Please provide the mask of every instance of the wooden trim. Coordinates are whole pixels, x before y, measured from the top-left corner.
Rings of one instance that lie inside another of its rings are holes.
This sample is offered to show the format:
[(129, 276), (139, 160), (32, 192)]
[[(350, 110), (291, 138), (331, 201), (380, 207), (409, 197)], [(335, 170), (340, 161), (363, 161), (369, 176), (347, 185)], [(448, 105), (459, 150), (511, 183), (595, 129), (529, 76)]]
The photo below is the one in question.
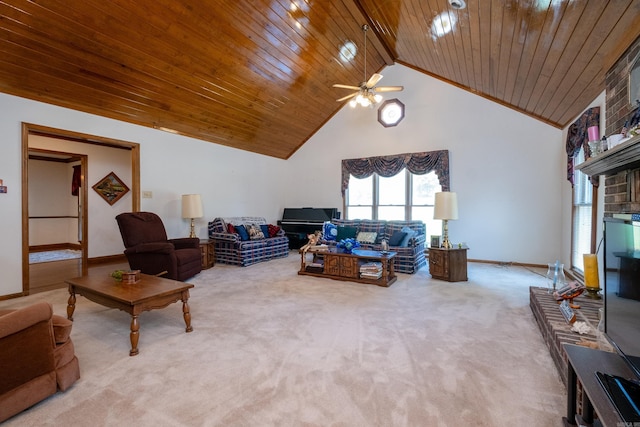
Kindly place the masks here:
[(135, 146), (140, 145), (136, 143), (99, 136), (87, 134), (61, 129), (23, 122), (23, 126), (27, 126), (29, 134), (51, 137), (64, 140), (104, 146), (115, 148), (130, 150)]
[(23, 122), (21, 136), (22, 150), (22, 180), (21, 184), (22, 192), (22, 220), (21, 218), (22, 226), (22, 295), (28, 295), (29, 285), (29, 243), (28, 196), (28, 174), (29, 152), (28, 142), (29, 136), (29, 128)]
[(491, 260), (469, 259), (468, 258), (468, 262), (491, 264), (503, 266), (518, 266), (522, 267), (537, 268), (546, 269), (549, 267), (545, 264), (524, 263), (516, 262), (508, 262)]
[[(132, 211), (140, 211), (140, 144), (127, 141), (92, 135), (23, 122), (22, 127), (22, 247), (22, 281), (23, 295), (29, 295), (29, 267), (28, 256), (29, 250), (28, 183), (29, 137), (32, 134), (70, 141), (103, 146), (119, 149), (129, 150), (131, 154), (131, 165), (132, 181), (131, 185), (132, 201)], [(88, 188), (86, 180), (88, 168), (88, 155), (79, 155), (82, 169), (81, 186), (83, 229), (83, 239), (81, 243), (82, 251), (82, 274), (87, 275), (89, 262), (88, 255), (88, 208), (87, 204), (88, 196)], [(45, 150), (37, 149), (41, 152), (48, 152)]]
[(95, 257), (88, 259), (88, 263), (90, 266), (94, 266), (98, 265), (118, 262), (122, 262), (126, 263), (128, 262), (124, 254), (120, 254), (116, 255), (104, 256), (99, 257)]
[(54, 158), (40, 155), (30, 154), (29, 157), (30, 160), (45, 161), (49, 162), (68, 163), (72, 163), (76, 162), (80, 160), (80, 158), (75, 156), (67, 158)]
[(80, 217), (76, 216), (65, 215), (61, 216), (29, 216), (28, 219), (77, 219)]
[(82, 250), (82, 244), (68, 243), (58, 243), (54, 244), (39, 245), (29, 246), (29, 252), (39, 252), (57, 250), (63, 250), (67, 249), (76, 250)]
[(136, 143), (132, 143), (131, 150), (131, 167), (132, 181), (131, 188), (132, 196), (132, 211), (136, 212), (141, 210), (140, 209), (140, 145)]
[(23, 291), (22, 293), (18, 293), (5, 295), (0, 295), (0, 301), (2, 301), (17, 298), (24, 296), (25, 296), (25, 293)]

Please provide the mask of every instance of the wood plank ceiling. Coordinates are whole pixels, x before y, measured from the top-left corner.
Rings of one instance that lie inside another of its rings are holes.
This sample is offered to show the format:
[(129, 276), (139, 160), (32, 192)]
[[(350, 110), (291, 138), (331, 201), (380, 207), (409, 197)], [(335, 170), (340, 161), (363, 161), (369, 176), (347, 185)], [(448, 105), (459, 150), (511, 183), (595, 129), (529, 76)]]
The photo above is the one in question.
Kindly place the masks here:
[[(173, 0), (0, 0), (0, 92), (16, 95), (124, 121), (167, 130), (219, 144), (286, 160), (344, 105), (335, 101), (349, 92), (331, 87), (335, 83), (358, 85), (363, 79), (364, 65), (362, 24), (369, 23), (367, 58), (368, 74), (398, 62), (561, 128), (565, 126), (603, 90), (605, 73), (639, 35), (640, 0), (468, 0), (466, 9), (452, 9), (447, 0), (256, 0), (249, 1)], [(359, 47), (354, 59), (345, 62), (338, 52), (348, 39)], [(380, 84), (400, 85), (404, 82), (384, 81)], [(443, 17), (451, 23), (436, 24)]]

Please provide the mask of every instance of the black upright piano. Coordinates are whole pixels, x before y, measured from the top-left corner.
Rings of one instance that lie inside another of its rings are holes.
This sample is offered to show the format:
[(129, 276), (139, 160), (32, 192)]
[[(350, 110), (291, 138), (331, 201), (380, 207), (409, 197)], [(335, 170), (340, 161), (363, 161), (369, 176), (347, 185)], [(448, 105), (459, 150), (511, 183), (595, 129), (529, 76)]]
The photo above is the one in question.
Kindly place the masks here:
[(289, 249), (298, 249), (308, 242), (308, 234), (312, 234), (316, 231), (321, 231), (324, 222), (340, 217), (340, 214), (336, 208), (317, 208), (306, 207), (302, 208), (285, 208), (282, 219), (278, 224), (285, 232), (289, 240)]

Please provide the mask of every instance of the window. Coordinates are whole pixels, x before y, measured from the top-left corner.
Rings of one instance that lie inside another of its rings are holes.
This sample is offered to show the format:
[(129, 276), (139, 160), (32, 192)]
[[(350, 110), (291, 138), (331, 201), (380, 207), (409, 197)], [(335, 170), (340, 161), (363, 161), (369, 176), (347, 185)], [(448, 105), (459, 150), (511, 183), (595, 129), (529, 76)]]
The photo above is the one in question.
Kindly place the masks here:
[[(572, 215), (572, 268), (582, 272), (584, 271), (583, 254), (594, 252), (594, 247), (592, 228), (592, 220), (594, 188), (590, 182), (588, 176), (580, 171), (574, 170), (574, 177), (573, 198)], [(584, 152), (582, 148), (574, 159), (574, 164), (578, 164), (584, 162)]]
[(405, 107), (404, 104), (397, 99), (393, 99), (385, 101), (378, 110), (378, 121), (385, 127), (392, 127), (397, 125), (404, 117), (404, 111)]
[(375, 173), (366, 178), (359, 179), (350, 174), (349, 183), (345, 197), (346, 210), (345, 217), (347, 219), (412, 220), (422, 220), (430, 234), (441, 235), (441, 221), (433, 219), (434, 194), (441, 191), (441, 185), (435, 172), (420, 175), (411, 173), (404, 169), (393, 177), (382, 177)]

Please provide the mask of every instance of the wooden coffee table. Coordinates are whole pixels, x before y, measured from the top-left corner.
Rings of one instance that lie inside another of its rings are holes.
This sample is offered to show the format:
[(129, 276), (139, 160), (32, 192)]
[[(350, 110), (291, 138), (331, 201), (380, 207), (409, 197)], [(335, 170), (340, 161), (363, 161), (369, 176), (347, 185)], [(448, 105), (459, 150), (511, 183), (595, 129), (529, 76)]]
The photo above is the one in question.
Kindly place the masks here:
[(131, 345), (130, 356), (138, 355), (139, 327), (138, 317), (142, 312), (166, 307), (171, 304), (181, 300), (183, 315), (186, 326), (186, 332), (192, 332), (191, 317), (188, 303), (189, 291), (195, 285), (149, 275), (141, 274), (139, 283), (133, 284), (123, 284), (106, 275), (102, 276), (85, 276), (64, 280), (69, 286), (69, 294), (67, 314), (69, 320), (73, 320), (76, 300), (76, 294), (81, 295), (94, 302), (107, 307), (120, 309), (132, 315), (130, 331), (130, 337)]
[[(398, 254), (395, 252), (388, 252), (384, 253), (377, 251), (370, 250), (354, 249), (351, 254), (342, 253), (333, 249), (322, 252), (312, 252), (313, 256), (313, 265), (320, 257), (324, 260), (315, 268), (311, 265), (308, 265), (305, 258), (306, 254), (301, 251), (301, 266), (298, 274), (344, 281), (351, 281), (361, 283), (372, 284), (384, 287), (388, 287), (396, 281), (397, 277), (394, 270), (394, 257)], [(380, 263), (382, 267), (381, 276), (378, 278), (367, 278), (361, 274), (360, 269), (363, 264), (371, 261)]]

